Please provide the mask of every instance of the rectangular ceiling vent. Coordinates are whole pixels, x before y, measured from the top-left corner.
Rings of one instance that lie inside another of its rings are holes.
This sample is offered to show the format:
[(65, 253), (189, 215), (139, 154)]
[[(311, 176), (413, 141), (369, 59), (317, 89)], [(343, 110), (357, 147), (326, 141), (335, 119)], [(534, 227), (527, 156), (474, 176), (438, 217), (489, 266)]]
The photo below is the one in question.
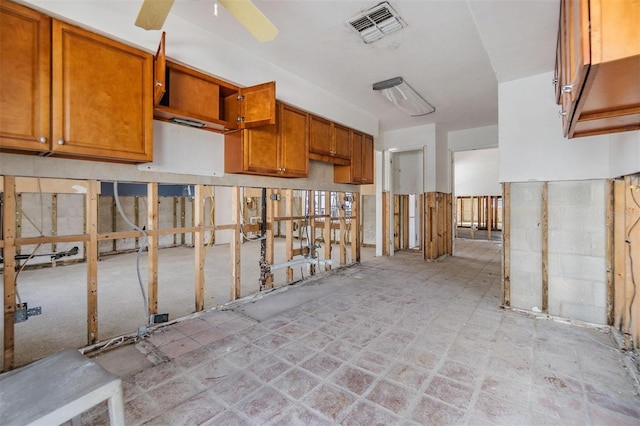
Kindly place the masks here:
[(406, 23), (389, 4), (388, 2), (384, 2), (348, 20), (346, 23), (359, 33), (365, 43), (370, 44), (380, 39), (389, 34), (405, 27)]

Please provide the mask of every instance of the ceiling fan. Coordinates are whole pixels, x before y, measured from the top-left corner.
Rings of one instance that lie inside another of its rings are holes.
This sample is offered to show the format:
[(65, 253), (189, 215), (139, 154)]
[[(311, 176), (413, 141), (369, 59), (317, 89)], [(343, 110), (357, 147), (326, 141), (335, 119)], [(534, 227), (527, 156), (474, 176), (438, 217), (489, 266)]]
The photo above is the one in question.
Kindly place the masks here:
[[(251, 0), (216, 0), (232, 15), (246, 28), (247, 28), (256, 39), (261, 42), (273, 40), (279, 31), (259, 9), (255, 6)], [(161, 29), (175, 0), (143, 0), (135, 25), (147, 30), (157, 30)]]

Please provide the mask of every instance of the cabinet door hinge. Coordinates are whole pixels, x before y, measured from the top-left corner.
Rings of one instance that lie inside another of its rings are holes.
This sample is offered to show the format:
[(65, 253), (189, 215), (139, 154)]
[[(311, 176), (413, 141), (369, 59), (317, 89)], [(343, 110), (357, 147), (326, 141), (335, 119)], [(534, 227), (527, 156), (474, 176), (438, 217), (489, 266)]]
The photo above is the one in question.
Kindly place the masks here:
[(237, 98), (236, 98), (238, 101), (245, 100), (245, 95), (237, 95)]
[(236, 120), (238, 122), (245, 122), (245, 117), (243, 116), (238, 116)]

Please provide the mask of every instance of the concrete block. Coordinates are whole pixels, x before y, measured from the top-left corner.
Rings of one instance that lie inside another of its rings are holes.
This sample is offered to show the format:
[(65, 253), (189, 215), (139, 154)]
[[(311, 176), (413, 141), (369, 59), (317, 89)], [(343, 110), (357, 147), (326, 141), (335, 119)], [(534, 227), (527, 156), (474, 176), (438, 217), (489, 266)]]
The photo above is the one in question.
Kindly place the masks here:
[[(594, 299), (594, 282), (589, 280), (582, 280), (559, 277), (549, 277), (549, 303), (574, 303), (584, 305), (593, 305)], [(560, 313), (554, 313), (558, 315)]]
[(520, 182), (511, 184), (511, 199), (512, 205), (526, 206), (536, 206), (541, 204), (542, 182)]
[(511, 266), (512, 274), (514, 270), (515, 271), (521, 271), (539, 275), (541, 274), (541, 252), (536, 252), (520, 250), (511, 250)]
[(559, 254), (549, 258), (549, 275), (557, 276), (567, 278), (572, 278), (586, 280), (606, 280), (606, 268), (605, 259), (591, 256), (585, 256), (566, 254)]
[(540, 230), (534, 230), (522, 228), (511, 228), (511, 246), (512, 250), (518, 250), (534, 252), (541, 252), (541, 234)]
[(548, 241), (549, 255), (562, 254), (572, 254), (589, 256), (592, 255), (592, 238), (590, 233), (587, 232), (555, 230), (557, 231), (549, 231), (548, 236)]
[(583, 321), (596, 324), (606, 324), (606, 310), (602, 307), (589, 306), (576, 303), (563, 302), (558, 309), (559, 311), (558, 316), (569, 318), (580, 321)]
[(521, 271), (512, 271), (511, 276), (511, 286), (510, 286), (512, 295), (517, 294), (528, 297), (532, 297), (537, 300), (541, 300), (541, 276)]

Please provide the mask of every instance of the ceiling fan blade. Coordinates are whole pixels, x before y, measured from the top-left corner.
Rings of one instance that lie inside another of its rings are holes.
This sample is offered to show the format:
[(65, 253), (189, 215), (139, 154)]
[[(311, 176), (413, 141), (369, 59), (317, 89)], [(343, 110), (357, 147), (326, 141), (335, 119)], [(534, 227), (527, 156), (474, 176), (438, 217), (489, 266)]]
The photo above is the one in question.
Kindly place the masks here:
[(144, 0), (136, 20), (135, 25), (146, 30), (157, 30), (161, 29), (175, 0)]
[(231, 14), (245, 27), (246, 27), (257, 40), (261, 42), (274, 40), (279, 31), (259, 9), (255, 6), (251, 0), (218, 0), (225, 8)]

